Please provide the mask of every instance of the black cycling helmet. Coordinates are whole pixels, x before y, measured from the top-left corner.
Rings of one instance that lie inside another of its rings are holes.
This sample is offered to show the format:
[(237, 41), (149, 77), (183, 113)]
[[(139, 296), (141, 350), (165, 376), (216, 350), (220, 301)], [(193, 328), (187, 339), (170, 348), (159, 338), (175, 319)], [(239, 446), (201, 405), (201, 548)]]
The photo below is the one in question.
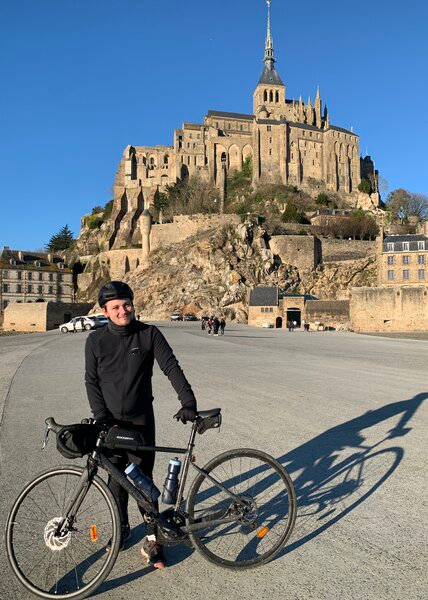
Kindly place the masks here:
[(104, 307), (106, 303), (110, 300), (119, 299), (129, 299), (133, 302), (133, 293), (130, 287), (126, 283), (119, 281), (111, 281), (105, 285), (100, 288), (98, 296), (98, 302), (100, 307)]

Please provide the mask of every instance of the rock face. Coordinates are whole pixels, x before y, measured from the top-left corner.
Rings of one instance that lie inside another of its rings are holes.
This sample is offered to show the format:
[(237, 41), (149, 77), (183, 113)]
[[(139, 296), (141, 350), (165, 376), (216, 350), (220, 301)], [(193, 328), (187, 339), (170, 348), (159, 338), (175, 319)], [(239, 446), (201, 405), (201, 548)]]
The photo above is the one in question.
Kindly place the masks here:
[(124, 277), (134, 290), (136, 311), (144, 319), (169, 319), (170, 313), (191, 303), (201, 306), (201, 314), (223, 314), (229, 319), (246, 321), (248, 314), (249, 290), (258, 285), (278, 285), (281, 291), (291, 293), (309, 293), (327, 299), (348, 299), (351, 286), (376, 285), (376, 268), (374, 260), (370, 258), (343, 265), (335, 264), (320, 266), (315, 270), (299, 271), (294, 265), (285, 263), (267, 247), (265, 231), (258, 225), (245, 224), (237, 226), (220, 227), (213, 231), (199, 234), (180, 244), (176, 244), (153, 253), (147, 267), (138, 267)]
[[(228, 319), (247, 320), (250, 289), (260, 285), (277, 285), (283, 293), (308, 293), (325, 300), (342, 300), (350, 297), (350, 287), (375, 286), (377, 281), (376, 257), (368, 255), (356, 260), (346, 260), (318, 265), (314, 270), (314, 250), (297, 244), (287, 246), (287, 252), (281, 252), (281, 257), (272, 251), (277, 247), (274, 239), (269, 237), (261, 226), (251, 223), (238, 224), (234, 222), (226, 224), (212, 222), (209, 229), (199, 228), (197, 232), (178, 243), (172, 235), (169, 244), (166, 238), (149, 256), (148, 261), (143, 261), (142, 248), (133, 248), (103, 251), (104, 225), (96, 233), (92, 233), (84, 226), (71, 258), (86, 265), (84, 272), (78, 276), (78, 301), (96, 301), (98, 287), (110, 279), (121, 279), (128, 282), (134, 290), (136, 311), (143, 319), (166, 319), (175, 310), (191, 305), (200, 306), (200, 314), (224, 314)], [(308, 254), (307, 261), (302, 254)]]

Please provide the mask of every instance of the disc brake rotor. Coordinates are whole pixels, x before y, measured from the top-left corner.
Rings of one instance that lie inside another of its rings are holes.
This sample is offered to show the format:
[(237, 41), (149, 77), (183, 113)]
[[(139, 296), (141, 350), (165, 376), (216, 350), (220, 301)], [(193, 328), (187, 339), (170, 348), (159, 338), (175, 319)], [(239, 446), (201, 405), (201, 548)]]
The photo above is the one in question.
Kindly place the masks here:
[(48, 522), (44, 529), (44, 540), (47, 547), (54, 551), (58, 551), (63, 549), (67, 547), (71, 539), (71, 532), (69, 531), (58, 536), (57, 533), (58, 526), (60, 525), (63, 520), (61, 517), (56, 517)]

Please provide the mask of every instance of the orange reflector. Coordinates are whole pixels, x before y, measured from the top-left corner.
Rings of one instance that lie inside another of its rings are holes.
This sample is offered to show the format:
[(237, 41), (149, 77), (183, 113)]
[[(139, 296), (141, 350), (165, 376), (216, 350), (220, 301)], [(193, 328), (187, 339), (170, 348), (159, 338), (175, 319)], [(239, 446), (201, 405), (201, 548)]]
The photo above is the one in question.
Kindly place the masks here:
[(97, 525), (92, 525), (90, 528), (90, 537), (91, 541), (95, 543), (98, 539)]
[(269, 531), (269, 527), (264, 527), (260, 529), (257, 534), (256, 534), (258, 538), (263, 538)]

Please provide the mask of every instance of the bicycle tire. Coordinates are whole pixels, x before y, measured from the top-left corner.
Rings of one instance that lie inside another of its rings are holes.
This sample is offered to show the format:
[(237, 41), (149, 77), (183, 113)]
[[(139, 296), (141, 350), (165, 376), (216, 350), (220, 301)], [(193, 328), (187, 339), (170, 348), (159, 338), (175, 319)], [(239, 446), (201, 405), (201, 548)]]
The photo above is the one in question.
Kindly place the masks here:
[[(204, 472), (196, 477), (190, 490), (187, 505), (189, 536), (194, 545), (206, 559), (220, 566), (232, 569), (248, 569), (268, 562), (284, 547), (292, 532), (296, 517), (297, 504), (294, 486), (290, 477), (281, 465), (271, 456), (261, 451), (250, 449), (236, 449), (224, 453), (211, 460), (204, 468)], [(206, 477), (205, 472), (214, 477), (248, 505), (248, 513), (239, 518), (239, 505), (234, 500)], [(210, 525), (210, 522), (223, 516), (236, 518), (234, 522)], [(206, 522), (206, 528), (192, 530), (192, 525), (202, 526)]]
[[(77, 512), (74, 527), (61, 538), (54, 534), (56, 526), (63, 516), (62, 512), (84, 471), (81, 467), (64, 466), (49, 469), (41, 473), (26, 485), (11, 509), (6, 526), (6, 548), (9, 564), (20, 582), (26, 589), (41, 598), (80, 600), (92, 593), (108, 576), (117, 558), (120, 542), (120, 520), (116, 501), (104, 481), (98, 476), (94, 477)], [(106, 553), (106, 545), (111, 538), (111, 550)]]

